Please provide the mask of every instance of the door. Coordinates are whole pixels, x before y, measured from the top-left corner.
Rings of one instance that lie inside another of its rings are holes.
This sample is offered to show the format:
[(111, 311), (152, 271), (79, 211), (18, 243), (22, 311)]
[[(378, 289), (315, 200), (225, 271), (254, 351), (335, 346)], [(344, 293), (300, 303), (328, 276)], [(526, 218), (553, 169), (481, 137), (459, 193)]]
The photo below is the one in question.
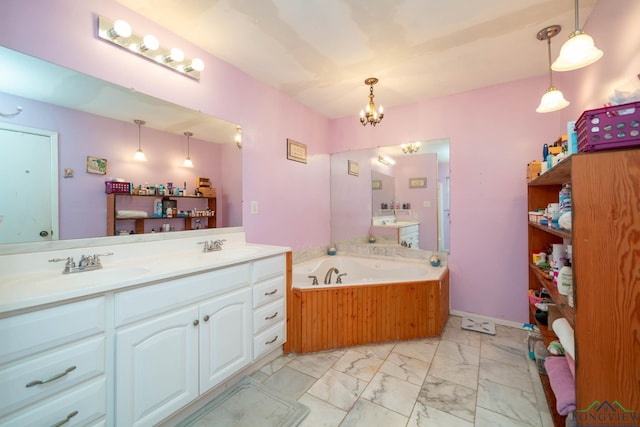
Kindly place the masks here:
[(189, 403), (198, 396), (198, 306), (190, 306), (155, 317), (131, 327), (124, 328), (116, 333), (116, 426), (147, 426), (154, 425), (174, 412)]
[(0, 199), (0, 244), (55, 240), (59, 239), (58, 222), (57, 133), (26, 128), (0, 123), (0, 181), (3, 186), (3, 193)]
[(200, 349), (201, 353), (200, 380), (200, 394), (204, 393), (212, 387), (218, 384), (249, 364), (252, 359), (252, 330), (251, 289), (247, 288), (215, 298), (208, 302), (201, 304), (200, 313), (201, 326), (200, 331)]

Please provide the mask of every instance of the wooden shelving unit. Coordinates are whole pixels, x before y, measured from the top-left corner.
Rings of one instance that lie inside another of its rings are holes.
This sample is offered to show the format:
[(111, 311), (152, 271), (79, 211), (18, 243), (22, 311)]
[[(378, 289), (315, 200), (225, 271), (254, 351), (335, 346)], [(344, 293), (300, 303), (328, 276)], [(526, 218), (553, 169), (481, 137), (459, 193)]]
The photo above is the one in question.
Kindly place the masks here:
[[(573, 247), (574, 307), (569, 307), (567, 297), (559, 295), (556, 287), (544, 272), (529, 261), (529, 288), (537, 290), (544, 286), (574, 330), (575, 339), (576, 391), (576, 408), (582, 411), (577, 418), (578, 425), (586, 425), (597, 413), (598, 405), (585, 412), (595, 401), (612, 403), (616, 401), (628, 411), (634, 411), (635, 417), (640, 415), (640, 312), (640, 196), (640, 148), (575, 154), (528, 184), (528, 211), (543, 208), (550, 202), (557, 202), (562, 183), (572, 182), (572, 233), (529, 222), (528, 227), (528, 242), (529, 254), (548, 245), (569, 240)], [(546, 375), (540, 375), (555, 426), (565, 426), (565, 418), (557, 414), (555, 398)], [(546, 343), (555, 337), (551, 329), (540, 325)], [(534, 310), (530, 310), (530, 321), (535, 324)]]
[[(159, 224), (180, 220), (184, 225), (184, 230), (189, 230), (193, 229), (193, 224), (195, 220), (200, 220), (203, 228), (215, 228), (217, 215), (216, 208), (216, 197), (176, 196), (142, 195), (133, 195), (125, 193), (112, 193), (107, 195), (107, 236), (112, 236), (116, 234), (117, 226), (118, 222), (130, 221), (134, 221), (134, 230), (136, 234), (141, 234), (145, 233), (145, 224), (149, 221), (155, 221)], [(154, 211), (153, 201), (157, 199), (176, 201), (179, 210), (189, 210), (195, 205), (202, 205), (201, 209), (208, 209), (214, 212), (214, 216), (203, 216), (199, 217), (191, 216), (179, 216), (171, 218), (152, 215), (136, 218), (117, 218), (117, 209), (134, 209), (142, 205), (145, 211)]]

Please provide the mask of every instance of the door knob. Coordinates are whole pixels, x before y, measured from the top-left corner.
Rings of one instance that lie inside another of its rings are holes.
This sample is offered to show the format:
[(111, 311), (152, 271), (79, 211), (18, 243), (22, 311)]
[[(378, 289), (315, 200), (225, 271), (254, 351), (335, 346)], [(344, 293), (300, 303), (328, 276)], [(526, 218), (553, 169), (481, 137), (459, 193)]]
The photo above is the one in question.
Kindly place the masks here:
[(42, 237), (47, 237), (49, 233), (45, 230), (42, 231), (38, 234)]

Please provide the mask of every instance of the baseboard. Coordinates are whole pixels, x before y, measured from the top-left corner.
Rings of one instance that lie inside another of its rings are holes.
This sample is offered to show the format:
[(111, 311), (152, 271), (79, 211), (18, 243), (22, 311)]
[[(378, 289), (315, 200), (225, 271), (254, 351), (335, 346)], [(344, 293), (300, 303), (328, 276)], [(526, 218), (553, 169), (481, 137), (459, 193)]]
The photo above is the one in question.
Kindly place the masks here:
[(465, 312), (457, 310), (450, 310), (450, 314), (455, 316), (464, 317), (471, 317), (471, 318), (485, 321), (489, 321), (493, 322), (498, 325), (501, 325), (521, 329), (523, 324), (524, 323), (520, 323), (507, 320), (480, 315), (478, 314)]

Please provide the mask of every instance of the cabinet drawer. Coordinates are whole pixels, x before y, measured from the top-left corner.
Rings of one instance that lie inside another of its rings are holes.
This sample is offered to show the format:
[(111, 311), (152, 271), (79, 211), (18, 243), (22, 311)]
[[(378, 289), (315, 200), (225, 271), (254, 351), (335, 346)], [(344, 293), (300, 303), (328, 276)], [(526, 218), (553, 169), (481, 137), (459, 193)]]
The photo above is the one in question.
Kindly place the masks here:
[(285, 283), (284, 276), (280, 276), (255, 285), (253, 291), (253, 306), (254, 308), (262, 305), (268, 302), (284, 297)]
[(250, 268), (248, 263), (196, 275), (173, 280), (163, 283), (151, 285), (132, 290), (119, 293), (115, 295), (115, 323), (116, 327), (155, 315), (162, 312), (201, 300), (206, 297), (223, 293), (250, 284)]
[[(15, 364), (0, 370), (0, 388), (3, 392), (4, 397), (0, 400), (0, 417), (5, 415), (37, 400), (43, 399), (80, 383), (92, 377), (103, 374), (105, 369), (105, 337), (100, 336), (53, 351), (41, 354), (24, 362)], [(37, 381), (42, 381), (42, 384), (33, 384)]]
[(254, 334), (276, 323), (285, 319), (285, 302), (284, 298), (280, 298), (279, 300), (255, 310), (253, 317), (253, 332)]
[(40, 310), (11, 317), (0, 319), (0, 365), (7, 362), (72, 341), (95, 334), (103, 332), (105, 328), (105, 317), (104, 298), (96, 298)]
[(255, 283), (275, 276), (284, 275), (286, 267), (285, 254), (255, 261), (253, 264), (253, 282)]
[(253, 354), (254, 360), (281, 345), (286, 341), (285, 328), (285, 322), (283, 321), (270, 328), (254, 337)]
[[(57, 395), (53, 398), (35, 404), (6, 418), (0, 418), (0, 424), (4, 427), (48, 426), (61, 425), (65, 427), (76, 426), (94, 426), (103, 425), (106, 414), (106, 380), (102, 377), (89, 383), (79, 386)], [(60, 423), (68, 419), (65, 424)]]

